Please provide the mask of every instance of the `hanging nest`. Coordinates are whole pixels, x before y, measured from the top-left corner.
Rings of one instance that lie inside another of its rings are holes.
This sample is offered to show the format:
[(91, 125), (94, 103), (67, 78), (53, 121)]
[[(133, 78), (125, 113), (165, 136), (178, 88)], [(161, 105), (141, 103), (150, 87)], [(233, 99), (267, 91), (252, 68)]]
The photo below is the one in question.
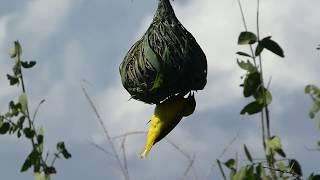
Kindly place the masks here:
[(159, 0), (159, 4), (156, 13), (150, 26), (142, 38), (135, 43), (127, 53), (119, 68), (121, 77), (122, 83), (126, 90), (131, 94), (132, 98), (151, 104), (156, 104), (168, 97), (174, 94), (180, 94), (184, 95), (191, 90), (202, 90), (206, 84), (207, 66), (206, 56), (190, 32), (186, 30), (176, 17), (169, 0)]

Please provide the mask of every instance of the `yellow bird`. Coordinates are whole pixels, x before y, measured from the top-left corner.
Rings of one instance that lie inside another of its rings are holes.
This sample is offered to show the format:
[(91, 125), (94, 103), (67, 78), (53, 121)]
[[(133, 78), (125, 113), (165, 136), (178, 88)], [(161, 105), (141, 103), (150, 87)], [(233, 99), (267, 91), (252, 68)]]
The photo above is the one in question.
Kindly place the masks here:
[(166, 136), (170, 131), (174, 129), (177, 124), (179, 123), (182, 118), (191, 115), (194, 111), (196, 106), (196, 102), (193, 94), (191, 92), (187, 98), (185, 98), (181, 95), (177, 95), (173, 96), (159, 104), (156, 105), (155, 109), (154, 114), (151, 119), (150, 127), (149, 127), (145, 146), (144, 150), (140, 154), (140, 159), (146, 159), (146, 158), (152, 147), (152, 146)]

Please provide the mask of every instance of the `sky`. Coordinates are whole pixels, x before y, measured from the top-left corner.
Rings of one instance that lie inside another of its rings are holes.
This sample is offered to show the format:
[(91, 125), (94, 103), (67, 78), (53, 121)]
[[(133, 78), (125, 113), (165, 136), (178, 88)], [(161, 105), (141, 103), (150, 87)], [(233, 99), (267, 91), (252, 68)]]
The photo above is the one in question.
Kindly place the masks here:
[[(51, 178), (55, 180), (76, 179), (82, 180), (93, 179), (123, 179), (115, 160), (91, 145), (92, 141), (110, 151), (102, 130), (93, 111), (81, 90), (82, 86), (86, 88), (112, 137), (134, 131), (146, 131), (148, 127), (147, 122), (152, 115), (154, 106), (133, 100), (127, 101), (130, 97), (121, 84), (118, 68), (127, 51), (143, 34), (151, 23), (158, 1), (126, 0), (13, 0), (0, 2), (0, 113), (7, 111), (7, 103), (18, 96), (18, 88), (9, 86), (5, 75), (11, 71), (12, 62), (7, 52), (18, 39), (23, 47), (23, 60), (37, 60), (35, 68), (24, 72), (30, 108), (34, 109), (43, 98), (47, 101), (41, 106), (35, 123), (45, 129), (46, 151), (53, 152), (56, 142), (64, 141), (72, 155), (72, 159), (57, 161), (56, 166), (58, 173)], [(254, 157), (263, 159), (259, 115), (251, 116), (240, 116), (239, 111), (250, 101), (242, 97), (241, 81), (240, 77), (244, 74), (236, 64), (236, 51), (249, 51), (248, 47), (237, 45), (238, 34), (244, 29), (236, 0), (175, 0), (172, 4), (178, 18), (181, 22), (195, 37), (205, 53), (208, 61), (208, 82), (205, 89), (196, 93), (197, 105), (195, 113), (186, 118), (168, 135), (168, 139), (173, 142), (190, 155), (195, 157), (193, 168), (184, 179), (221, 179), (216, 163), (217, 157), (223, 161), (238, 155), (241, 162), (245, 163), (243, 144), (247, 145)], [(316, 123), (308, 118), (308, 112), (312, 104), (310, 98), (304, 94), (304, 86), (308, 84), (320, 84), (318, 72), (320, 52), (315, 49), (320, 42), (320, 23), (318, 23), (320, 1), (316, 0), (303, 1), (295, 0), (261, 0), (261, 37), (270, 36), (283, 47), (286, 58), (282, 59), (268, 52), (263, 52), (263, 64), (265, 80), (271, 79), (270, 90), (273, 95), (273, 101), (270, 106), (272, 134), (281, 137), (284, 150), (289, 158), (296, 158), (301, 163), (305, 175), (315, 172), (320, 172), (319, 163), (320, 159), (319, 152), (310, 150), (320, 138)], [(127, 138), (126, 147), (129, 173), (132, 180), (181, 179), (189, 163), (188, 159), (165, 140), (158, 143), (152, 150), (147, 160), (139, 160), (138, 156), (145, 143), (145, 135), (132, 135)], [(20, 168), (31, 148), (27, 141), (10, 136), (0, 136), (0, 163), (1, 179), (19, 180), (32, 178), (32, 172), (19, 173)], [(243, 0), (243, 5), (249, 30), (255, 31), (255, 1)], [(120, 141), (116, 140), (116, 148), (120, 151)], [(227, 146), (227, 151), (221, 156)]]

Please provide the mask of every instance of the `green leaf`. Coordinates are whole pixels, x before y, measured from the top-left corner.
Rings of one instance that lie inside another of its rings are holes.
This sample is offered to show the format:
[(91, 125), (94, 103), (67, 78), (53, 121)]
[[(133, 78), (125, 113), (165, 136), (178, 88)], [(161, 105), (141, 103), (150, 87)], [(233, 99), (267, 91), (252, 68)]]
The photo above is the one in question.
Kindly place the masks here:
[(20, 56), (22, 53), (22, 49), (19, 42), (17, 41), (14, 42), (14, 46), (11, 50), (10, 48), (10, 53), (9, 53), (11, 58), (15, 58), (18, 54)]
[(262, 176), (262, 173), (263, 169), (261, 163), (258, 163), (258, 164), (255, 169), (257, 176), (260, 177)]
[(22, 115), (24, 116), (22, 116), (18, 119), (17, 126), (19, 129), (23, 129), (23, 126), (26, 116)]
[(20, 172), (24, 172), (28, 170), (32, 165), (31, 160), (29, 157), (29, 155), (23, 164), (22, 168), (21, 168)]
[(41, 154), (35, 150), (33, 150), (28, 156), (25, 161), (20, 171), (23, 172), (29, 169), (32, 165), (36, 165), (39, 164), (40, 160)]
[(300, 176), (301, 176), (303, 175), (301, 167), (298, 161), (294, 159), (291, 159), (289, 162), (289, 168), (291, 168), (291, 171), (295, 173)]
[(259, 45), (257, 46), (261, 45), (264, 48), (268, 50), (281, 57), (284, 57), (284, 53), (282, 49), (275, 41), (271, 40), (271, 36), (269, 36), (262, 39), (262, 40), (258, 42)]
[(11, 75), (7, 74), (7, 77), (9, 81), (11, 86), (12, 86), (19, 83), (19, 78)]
[(46, 167), (44, 170), (45, 174), (56, 174), (56, 170), (55, 167), (51, 166), (50, 167)]
[(235, 171), (236, 167), (236, 160), (234, 159), (230, 159), (223, 164), (230, 169), (234, 169)]
[(246, 179), (247, 174), (247, 170), (246, 167), (244, 167), (240, 168), (240, 169), (232, 178), (232, 180), (242, 180)]
[(14, 76), (14, 77), (18, 77), (16, 78), (21, 77), (21, 67), (19, 61), (16, 61), (12, 69)]
[(288, 167), (287, 166), (283, 161), (280, 161), (276, 163), (277, 168), (282, 171), (287, 171)]
[(10, 58), (14, 58), (18, 55), (17, 54), (16, 48), (10, 48), (9, 52)]
[(64, 142), (61, 142), (57, 143), (57, 149), (59, 153), (63, 153), (61, 154), (65, 157), (64, 158), (68, 159), (72, 157), (71, 155), (67, 150), (64, 144)]
[(19, 98), (19, 102), (21, 105), (21, 109), (24, 114), (27, 114), (28, 107), (28, 103), (27, 96), (25, 93), (22, 93)]
[(283, 149), (278, 149), (274, 151), (276, 152), (276, 153), (282, 157), (285, 158), (286, 156), (285, 151), (284, 153)]
[(0, 128), (0, 134), (5, 134), (9, 131), (10, 127), (10, 124), (8, 122), (4, 122), (4, 124), (3, 122)]
[(244, 82), (244, 86), (243, 93), (244, 97), (249, 97), (253, 95), (254, 95), (254, 92), (255, 94), (258, 88), (261, 84), (261, 82), (260, 73), (258, 72), (253, 72), (249, 74), (248, 74), (245, 79)]
[(36, 136), (38, 145), (38, 150), (39, 152), (43, 152), (43, 148), (44, 144), (43, 145), (44, 139), (44, 131), (42, 127), (37, 131), (37, 138)]
[(17, 133), (17, 137), (20, 138), (21, 136), (21, 130), (18, 130)]
[(266, 153), (267, 155), (271, 155), (273, 152), (277, 152), (280, 155), (284, 155), (285, 157), (285, 155), (282, 149), (282, 146), (280, 137), (276, 136), (274, 136), (270, 137), (267, 141), (267, 149)]
[(22, 67), (27, 69), (28, 68), (32, 68), (35, 64), (36, 66), (36, 61), (28, 61), (30, 62), (26, 61), (21, 61), (21, 63)]
[(255, 50), (255, 56), (260, 56), (260, 55), (262, 52), (264, 48), (262, 44), (260, 43), (262, 42), (258, 42), (258, 44)]
[(37, 140), (38, 144), (43, 144), (44, 139), (43, 135), (37, 135)]
[(269, 148), (274, 149), (280, 149), (282, 148), (281, 141), (280, 137), (276, 136), (274, 136), (270, 137), (267, 141), (267, 144)]
[(312, 119), (314, 119), (316, 115), (320, 110), (320, 103), (315, 102), (312, 107), (310, 111), (309, 112), (309, 117)]
[(9, 104), (9, 112), (7, 112), (6, 116), (9, 117), (17, 116), (19, 115), (19, 111), (21, 108), (21, 104), (19, 103), (16, 104), (12, 101), (10, 101)]
[[(261, 103), (259, 104), (263, 104), (267, 105), (271, 104), (272, 100), (272, 96), (269, 90), (265, 88), (264, 87), (264, 92), (262, 91), (262, 87), (259, 87), (254, 95), (255, 98), (257, 102)], [(265, 98), (264, 96), (265, 94)]]
[(314, 93), (319, 92), (320, 94), (320, 90), (317, 86), (313, 85), (309, 84), (311, 85), (307, 85), (305, 88), (305, 93), (308, 94), (316, 94)]
[(245, 32), (241, 32), (238, 39), (238, 44), (241, 45), (249, 44), (253, 44), (257, 41), (257, 37), (254, 33), (246, 31)]
[(240, 68), (249, 72), (250, 73), (257, 72), (257, 69), (248, 59), (247, 62), (237, 60), (237, 62)]
[(241, 110), (240, 114), (243, 115), (247, 113), (249, 115), (255, 114), (261, 112), (262, 108), (263, 110), (264, 105), (259, 103), (260, 102), (254, 101), (252, 102), (247, 105)]
[(25, 135), (28, 139), (32, 139), (35, 135), (35, 131), (33, 129), (29, 128), (24, 128), (23, 131)]
[(251, 155), (246, 145), (244, 143), (244, 149), (247, 159), (251, 162), (253, 162), (253, 160)]
[(312, 173), (308, 178), (308, 180), (320, 180), (320, 175), (314, 175), (314, 173)]
[(310, 95), (312, 98), (314, 102), (314, 103), (310, 111), (309, 110), (309, 115), (311, 119), (315, 118), (316, 114), (320, 112), (320, 90), (317, 86), (313, 85), (310, 84), (305, 87), (305, 93)]
[(14, 41), (14, 46), (16, 53), (17, 56), (21, 56), (22, 54), (22, 48), (19, 42), (20, 41)]
[(235, 53), (238, 54), (238, 55), (252, 58), (252, 56), (247, 53), (239, 51)]

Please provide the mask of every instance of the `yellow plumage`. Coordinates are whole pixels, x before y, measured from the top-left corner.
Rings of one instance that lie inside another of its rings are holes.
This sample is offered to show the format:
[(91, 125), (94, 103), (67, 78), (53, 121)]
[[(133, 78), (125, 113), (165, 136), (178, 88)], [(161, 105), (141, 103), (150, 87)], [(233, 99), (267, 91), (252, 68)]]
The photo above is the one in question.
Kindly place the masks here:
[(194, 112), (196, 104), (195, 100), (194, 95), (190, 93), (187, 99), (180, 95), (173, 96), (161, 103), (156, 105), (155, 109), (154, 114), (151, 119), (151, 121), (147, 136), (146, 144), (144, 150), (141, 152), (140, 157), (142, 159), (146, 159), (146, 158), (152, 147), (152, 146), (163, 138), (179, 123), (182, 118), (190, 115)]

